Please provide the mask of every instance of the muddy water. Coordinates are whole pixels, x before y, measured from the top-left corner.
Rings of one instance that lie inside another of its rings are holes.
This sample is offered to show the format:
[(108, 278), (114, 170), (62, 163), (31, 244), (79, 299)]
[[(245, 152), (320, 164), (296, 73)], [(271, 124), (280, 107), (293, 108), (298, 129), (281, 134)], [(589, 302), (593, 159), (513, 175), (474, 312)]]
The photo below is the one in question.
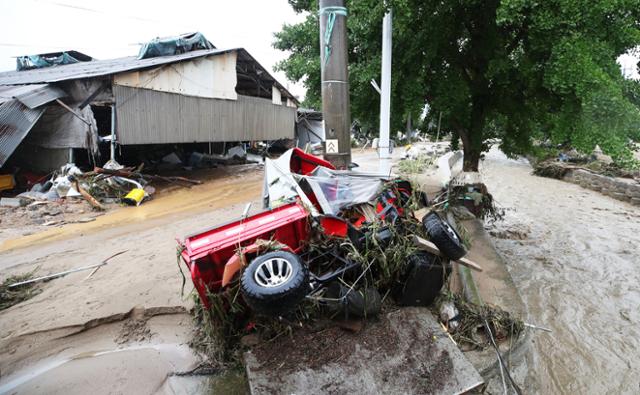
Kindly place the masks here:
[(530, 322), (552, 329), (553, 333), (535, 332), (532, 370), (527, 386), (527, 393), (601, 394), (640, 393), (640, 209), (631, 205), (565, 182), (532, 176), (530, 166), (524, 161), (509, 160), (498, 151), (490, 151), (484, 164), (483, 173), (485, 181), (499, 203), (508, 209), (505, 220), (492, 229), (496, 246), (506, 259), (511, 273), (529, 310)]

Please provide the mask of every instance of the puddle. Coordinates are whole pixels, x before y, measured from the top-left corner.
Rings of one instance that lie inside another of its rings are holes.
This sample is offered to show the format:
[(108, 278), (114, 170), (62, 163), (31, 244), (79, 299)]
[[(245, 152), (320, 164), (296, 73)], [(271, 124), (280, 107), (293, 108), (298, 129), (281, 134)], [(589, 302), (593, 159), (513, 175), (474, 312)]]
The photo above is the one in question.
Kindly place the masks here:
[[(188, 346), (177, 344), (147, 344), (132, 346), (109, 350), (89, 351), (69, 356), (59, 356), (45, 359), (12, 374), (0, 384), (0, 394), (13, 393), (30, 393), (34, 389), (39, 389), (47, 388), (47, 392), (58, 392), (65, 387), (77, 386), (73, 392), (83, 392), (82, 388), (85, 383), (78, 379), (84, 375), (104, 376), (107, 372), (112, 373), (114, 364), (128, 373), (135, 370), (135, 365), (153, 358), (155, 364), (147, 364), (147, 372), (156, 373), (162, 370), (157, 365), (165, 365), (170, 368), (182, 361), (187, 361), (192, 358), (192, 352)], [(105, 390), (105, 382), (101, 382), (101, 386), (94, 387), (102, 390)], [(121, 379), (121, 377), (112, 377), (111, 379)], [(127, 376), (127, 380), (136, 379)], [(144, 377), (145, 380), (153, 377)], [(165, 375), (173, 372), (167, 371)]]
[(249, 385), (244, 371), (233, 371), (221, 375), (193, 376), (170, 376), (163, 387), (163, 392), (178, 395), (186, 394), (237, 395), (244, 395), (249, 393)]

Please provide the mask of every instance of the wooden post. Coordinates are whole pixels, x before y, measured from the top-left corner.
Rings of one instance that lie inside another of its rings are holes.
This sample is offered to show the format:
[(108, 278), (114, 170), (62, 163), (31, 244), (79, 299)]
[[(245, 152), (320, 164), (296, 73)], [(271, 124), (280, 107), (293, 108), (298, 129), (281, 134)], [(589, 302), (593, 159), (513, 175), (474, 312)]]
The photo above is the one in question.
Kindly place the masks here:
[(351, 161), (351, 143), (350, 128), (351, 124), (347, 59), (347, 11), (342, 0), (320, 0), (320, 49), (322, 93), (322, 105), (325, 135), (325, 144), (324, 157), (339, 169), (347, 169)]

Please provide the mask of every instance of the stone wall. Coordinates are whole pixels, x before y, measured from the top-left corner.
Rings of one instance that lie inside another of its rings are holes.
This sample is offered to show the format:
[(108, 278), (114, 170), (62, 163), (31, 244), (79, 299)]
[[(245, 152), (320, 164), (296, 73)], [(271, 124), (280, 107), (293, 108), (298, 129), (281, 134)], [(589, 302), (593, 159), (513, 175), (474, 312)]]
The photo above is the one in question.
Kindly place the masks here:
[(577, 184), (585, 188), (600, 192), (615, 199), (629, 202), (640, 207), (640, 184), (630, 179), (626, 179), (609, 177), (592, 173), (588, 171), (580, 169), (574, 170), (569, 170), (565, 175), (563, 179), (570, 182)]

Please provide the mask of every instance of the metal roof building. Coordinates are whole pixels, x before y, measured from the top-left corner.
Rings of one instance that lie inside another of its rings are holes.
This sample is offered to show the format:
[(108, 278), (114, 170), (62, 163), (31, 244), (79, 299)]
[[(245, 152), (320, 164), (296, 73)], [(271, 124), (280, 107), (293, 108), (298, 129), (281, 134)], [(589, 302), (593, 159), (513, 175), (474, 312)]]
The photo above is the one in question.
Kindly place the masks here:
[[(123, 145), (274, 140), (293, 137), (298, 100), (245, 50), (241, 48), (215, 49), (195, 50), (172, 55), (143, 58), (133, 56), (115, 59), (80, 61), (76, 63), (0, 73), (0, 166), (4, 165), (11, 156), (33, 158), (33, 152), (38, 150), (46, 156), (46, 151), (81, 147), (95, 153), (98, 136), (109, 134), (114, 128), (117, 144)], [(60, 164), (45, 161), (39, 168), (54, 167)], [(48, 156), (57, 158), (52, 162), (63, 160), (59, 154)]]

